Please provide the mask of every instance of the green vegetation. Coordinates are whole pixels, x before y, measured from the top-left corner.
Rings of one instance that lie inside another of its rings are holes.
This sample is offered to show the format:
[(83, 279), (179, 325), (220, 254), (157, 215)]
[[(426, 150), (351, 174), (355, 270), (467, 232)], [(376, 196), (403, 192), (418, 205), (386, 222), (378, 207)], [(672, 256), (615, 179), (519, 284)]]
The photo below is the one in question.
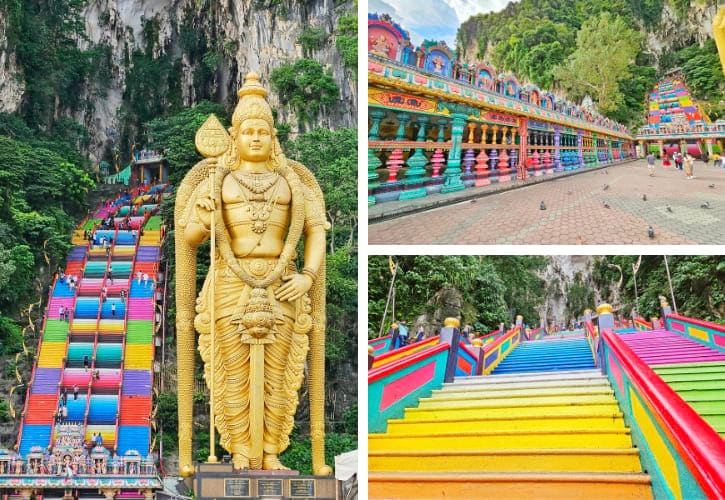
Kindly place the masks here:
[(301, 44), (305, 55), (309, 55), (313, 51), (323, 48), (327, 40), (328, 36), (323, 26), (306, 26), (300, 34), (297, 41)]
[(642, 36), (628, 27), (623, 18), (604, 12), (595, 18), (586, 21), (577, 35), (576, 49), (569, 57), (565, 64), (554, 69), (553, 74), (562, 87), (568, 91), (571, 98), (578, 102), (586, 95), (590, 95), (598, 105), (598, 110), (605, 115), (618, 110), (624, 99), (618, 82), (628, 80), (630, 76), (628, 69), (634, 58), (642, 42)]
[(310, 59), (301, 59), (293, 63), (285, 64), (273, 70), (270, 78), (272, 85), (279, 95), (282, 103), (290, 105), (296, 112), (301, 122), (310, 122), (319, 112), (322, 107), (332, 105), (339, 97), (339, 90), (330, 73), (317, 61)]
[[(725, 324), (725, 264), (720, 256), (670, 256), (668, 260), (678, 312), (683, 315), (717, 323)], [(638, 260), (638, 256), (616, 256), (601, 258), (594, 265), (593, 278), (603, 298), (616, 306), (621, 305), (621, 313), (628, 316), (636, 305), (632, 267)], [(639, 299), (639, 312), (644, 317), (659, 316), (660, 302), (658, 296), (665, 296), (672, 306), (663, 256), (643, 256), (637, 275), (637, 288)], [(614, 289), (620, 277), (619, 271), (608, 267), (608, 263), (622, 267), (624, 278), (622, 287), (618, 295)]]
[[(396, 319), (411, 319), (423, 314), (431, 314), (436, 308), (447, 305), (439, 303), (440, 291), (454, 289), (462, 296), (461, 311), (451, 310), (455, 314), (461, 313), (463, 323), (470, 323), (475, 331), (486, 333), (496, 329), (501, 322), (508, 324), (514, 321), (517, 314), (523, 315), (525, 322), (538, 321), (538, 315), (535, 311), (543, 296), (543, 282), (535, 273), (545, 262), (544, 258), (533, 257), (444, 256), (400, 256), (393, 258), (398, 265), (395, 297)], [(368, 299), (369, 335), (377, 336), (388, 293), (391, 275), (387, 256), (370, 256), (368, 267)]]
[(337, 28), (337, 35), (336, 46), (342, 55), (344, 64), (347, 68), (352, 69), (356, 74), (357, 70), (357, 66), (358, 26), (358, 19), (356, 15), (352, 14), (348, 14), (339, 18)]

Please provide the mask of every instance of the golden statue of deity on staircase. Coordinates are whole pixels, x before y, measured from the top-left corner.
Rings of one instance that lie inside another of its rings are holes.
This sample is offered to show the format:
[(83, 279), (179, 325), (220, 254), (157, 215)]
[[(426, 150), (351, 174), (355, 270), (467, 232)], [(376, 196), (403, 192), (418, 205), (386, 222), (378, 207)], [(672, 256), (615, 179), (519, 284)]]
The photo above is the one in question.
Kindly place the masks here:
[[(324, 476), (332, 472), (324, 462), (324, 343), (325, 321), (325, 257), (327, 224), (322, 193), (313, 175), (301, 164), (286, 158), (279, 145), (266, 92), (253, 72), (245, 78), (233, 116), (229, 136), (213, 115), (197, 134), (197, 147), (207, 158), (191, 168), (177, 191), (175, 216), (179, 421), (180, 472), (185, 476), (193, 473), (191, 450), (195, 329), (199, 336), (198, 348), (204, 363), (204, 375), (211, 394), (211, 413), (223, 447), (231, 453), (235, 469), (285, 469), (278, 455), (287, 448), (309, 350), (309, 385), (313, 472)], [(210, 238), (214, 257), (200, 295), (196, 297), (196, 248)], [(298, 271), (297, 248), (304, 235), (303, 263)], [(212, 447), (210, 462), (217, 461)]]

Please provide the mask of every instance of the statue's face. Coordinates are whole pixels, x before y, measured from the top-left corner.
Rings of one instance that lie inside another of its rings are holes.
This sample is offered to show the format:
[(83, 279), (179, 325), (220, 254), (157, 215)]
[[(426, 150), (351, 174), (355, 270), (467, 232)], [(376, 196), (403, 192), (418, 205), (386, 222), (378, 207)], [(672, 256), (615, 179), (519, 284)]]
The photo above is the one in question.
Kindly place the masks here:
[(242, 160), (255, 162), (264, 161), (269, 158), (272, 148), (272, 132), (268, 124), (264, 119), (246, 119), (241, 123), (237, 140), (238, 148)]

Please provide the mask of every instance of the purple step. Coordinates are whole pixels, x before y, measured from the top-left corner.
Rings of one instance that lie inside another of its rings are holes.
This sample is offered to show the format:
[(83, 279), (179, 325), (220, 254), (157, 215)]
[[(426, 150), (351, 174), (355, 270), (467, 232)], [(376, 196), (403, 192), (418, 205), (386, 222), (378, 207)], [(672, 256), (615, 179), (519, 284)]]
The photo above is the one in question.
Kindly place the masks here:
[(151, 372), (147, 370), (124, 370), (123, 375), (122, 395), (126, 396), (137, 395), (141, 395), (148, 396), (151, 392)]
[(620, 338), (627, 343), (632, 350), (647, 364), (651, 366), (665, 364), (688, 363), (718, 361), (725, 361), (725, 352), (716, 351), (696, 341), (667, 330), (655, 330), (632, 333), (621, 334)]
[(60, 382), (61, 372), (61, 368), (37, 368), (31, 390), (31, 394), (56, 394), (58, 391), (58, 383)]

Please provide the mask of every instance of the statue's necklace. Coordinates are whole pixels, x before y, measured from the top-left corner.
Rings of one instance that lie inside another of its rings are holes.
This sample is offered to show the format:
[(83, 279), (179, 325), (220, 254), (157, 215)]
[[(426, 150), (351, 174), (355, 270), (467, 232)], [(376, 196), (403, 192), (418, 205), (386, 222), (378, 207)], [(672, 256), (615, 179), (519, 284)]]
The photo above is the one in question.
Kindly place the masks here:
[(258, 194), (263, 194), (278, 182), (279, 176), (278, 172), (273, 172), (254, 174), (244, 174), (237, 172), (233, 174), (238, 183), (253, 193)]
[[(261, 235), (267, 230), (269, 219), (276, 204), (279, 188), (279, 174), (275, 172), (261, 174), (253, 174), (251, 179), (235, 172), (234, 177), (242, 187), (241, 191), (246, 203), (246, 209), (248, 212), (252, 223), (251, 226), (253, 232)], [(244, 188), (257, 195), (250, 200)], [(274, 187), (267, 198), (266, 192)]]

